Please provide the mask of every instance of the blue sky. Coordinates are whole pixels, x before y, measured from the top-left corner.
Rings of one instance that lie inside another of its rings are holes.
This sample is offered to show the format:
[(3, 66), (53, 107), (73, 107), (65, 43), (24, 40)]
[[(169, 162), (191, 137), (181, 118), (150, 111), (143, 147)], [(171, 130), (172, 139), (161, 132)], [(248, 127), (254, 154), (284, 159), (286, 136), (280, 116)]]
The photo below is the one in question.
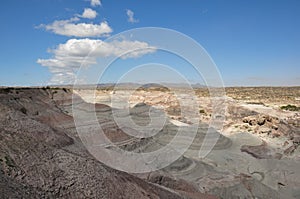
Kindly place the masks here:
[[(0, 20), (2, 27), (0, 31), (0, 65), (1, 69), (0, 80), (0, 85), (45, 85), (52, 81), (53, 75), (58, 74), (49, 61), (54, 55), (53, 50), (58, 49), (58, 44), (64, 44), (73, 39), (77, 41), (88, 38), (92, 40), (105, 40), (108, 35), (113, 35), (132, 28), (149, 27), (160, 27), (173, 29), (187, 35), (195, 40), (204, 47), (217, 65), (226, 86), (239, 86), (266, 85), (281, 86), (300, 85), (300, 1), (284, 0), (221, 1), (207, 0), (190, 0), (186, 1), (168, 0), (162, 1), (154, 0), (150, 1), (142, 0), (102, 0), (100, 5), (92, 6), (89, 0), (4, 0), (1, 4)], [(67, 20), (72, 20), (65, 23), (72, 24), (102, 24), (96, 36), (82, 35), (72, 32), (61, 32), (52, 24), (56, 21)], [(175, 69), (183, 72), (187, 79), (193, 82), (198, 82), (198, 77), (194, 76), (192, 70), (186, 69), (186, 65), (173, 61), (170, 65), (174, 64)], [(114, 75), (122, 72), (121, 64), (111, 69), (111, 74), (107, 74), (106, 81), (114, 81)], [(83, 12), (86, 7), (98, 13), (95, 18), (91, 15), (83, 16)], [(133, 18), (130, 22), (127, 10), (133, 11)], [(52, 48), (52, 52), (47, 51)]]

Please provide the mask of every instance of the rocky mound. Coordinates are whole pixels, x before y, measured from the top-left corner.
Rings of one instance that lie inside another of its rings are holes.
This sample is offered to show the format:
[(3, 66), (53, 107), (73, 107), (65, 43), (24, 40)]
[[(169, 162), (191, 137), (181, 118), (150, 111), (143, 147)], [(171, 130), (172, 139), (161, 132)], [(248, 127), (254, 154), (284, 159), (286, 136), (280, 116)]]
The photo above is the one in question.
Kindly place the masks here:
[(182, 194), (167, 189), (147, 182), (134, 176), (112, 169), (102, 164), (93, 158), (85, 149), (74, 133), (74, 125), (71, 117), (64, 112), (59, 105), (69, 103), (62, 101), (55, 101), (55, 96), (67, 95), (70, 100), (70, 93), (61, 89), (56, 90), (46, 89), (7, 89), (0, 92), (0, 172), (0, 192), (1, 198), (183, 198)]

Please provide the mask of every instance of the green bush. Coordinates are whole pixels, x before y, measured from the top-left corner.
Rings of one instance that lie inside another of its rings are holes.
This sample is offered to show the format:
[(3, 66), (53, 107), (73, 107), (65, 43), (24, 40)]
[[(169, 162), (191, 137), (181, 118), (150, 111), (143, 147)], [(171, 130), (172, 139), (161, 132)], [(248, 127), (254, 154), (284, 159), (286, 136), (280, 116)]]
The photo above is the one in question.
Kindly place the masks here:
[(290, 105), (282, 106), (281, 107), (282, 110), (295, 111), (300, 111), (300, 107), (294, 106), (296, 105), (292, 105), (288, 104)]

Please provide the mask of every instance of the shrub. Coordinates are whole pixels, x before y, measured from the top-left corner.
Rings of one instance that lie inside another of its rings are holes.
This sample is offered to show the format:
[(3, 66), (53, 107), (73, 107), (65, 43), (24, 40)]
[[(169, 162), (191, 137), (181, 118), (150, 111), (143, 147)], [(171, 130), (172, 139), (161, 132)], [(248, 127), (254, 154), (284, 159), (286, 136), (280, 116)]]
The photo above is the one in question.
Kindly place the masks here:
[(205, 112), (205, 110), (201, 109), (199, 111), (200, 114), (204, 114)]
[(281, 106), (282, 111), (283, 110), (296, 111), (300, 111), (300, 107), (294, 106), (296, 105), (289, 105), (291, 104), (285, 106)]
[(16, 166), (15, 165), (14, 161), (8, 156), (3, 157), (5, 158), (5, 162), (7, 166), (12, 167)]
[(8, 88), (1, 88), (0, 91), (1, 94), (6, 94), (10, 93), (11, 89), (12, 88), (6, 87)]
[(23, 114), (27, 114), (27, 109), (24, 107), (23, 106), (20, 110)]

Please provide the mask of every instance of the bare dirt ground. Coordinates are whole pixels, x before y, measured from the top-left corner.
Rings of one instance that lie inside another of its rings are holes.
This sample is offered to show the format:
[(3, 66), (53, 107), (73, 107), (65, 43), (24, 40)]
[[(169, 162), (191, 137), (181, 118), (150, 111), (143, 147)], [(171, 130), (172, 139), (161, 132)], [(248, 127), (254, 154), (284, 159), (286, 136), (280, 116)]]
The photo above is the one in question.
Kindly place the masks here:
[[(194, 89), (200, 106), (195, 108), (199, 111), (199, 123), (198, 132), (192, 144), (182, 157), (164, 169), (144, 174), (130, 174), (112, 169), (98, 161), (88, 152), (77, 135), (72, 115), (72, 104), (76, 103), (81, 108), (82, 114), (89, 114), (88, 107), (95, 104), (97, 118), (108, 138), (115, 144), (110, 147), (137, 152), (148, 152), (155, 151), (170, 142), (176, 134), (178, 127), (191, 125), (191, 118), (181, 114), (180, 104), (173, 92), (166, 88), (152, 87), (139, 89), (133, 92), (129, 99), (131, 117), (138, 124), (149, 124), (149, 108), (162, 109), (168, 118), (166, 124), (159, 133), (148, 139), (135, 138), (126, 134), (116, 124), (112, 115), (112, 109), (121, 110), (123, 107), (122, 98), (132, 90), (128, 89), (114, 91), (110, 88), (100, 88), (95, 92), (88, 89), (34, 88), (2, 88), (0, 94), (0, 111), (1, 131), (0, 162), (1, 174), (0, 190), (2, 198), (48, 198), (57, 197), (64, 198), (68, 197), (77, 198), (300, 198), (300, 127), (300, 112), (287, 110), (283, 106), (291, 105), (296, 108), (300, 106), (300, 87), (278, 88), (269, 87), (253, 88), (226, 88), (226, 95), (224, 103), (227, 107), (223, 129), (215, 131), (220, 137), (213, 149), (205, 158), (199, 158), (198, 153), (206, 134), (212, 117), (212, 106), (208, 90), (203, 88)], [(73, 92), (76, 96), (75, 101), (71, 101)], [(116, 101), (121, 103), (111, 103), (112, 97)]]

